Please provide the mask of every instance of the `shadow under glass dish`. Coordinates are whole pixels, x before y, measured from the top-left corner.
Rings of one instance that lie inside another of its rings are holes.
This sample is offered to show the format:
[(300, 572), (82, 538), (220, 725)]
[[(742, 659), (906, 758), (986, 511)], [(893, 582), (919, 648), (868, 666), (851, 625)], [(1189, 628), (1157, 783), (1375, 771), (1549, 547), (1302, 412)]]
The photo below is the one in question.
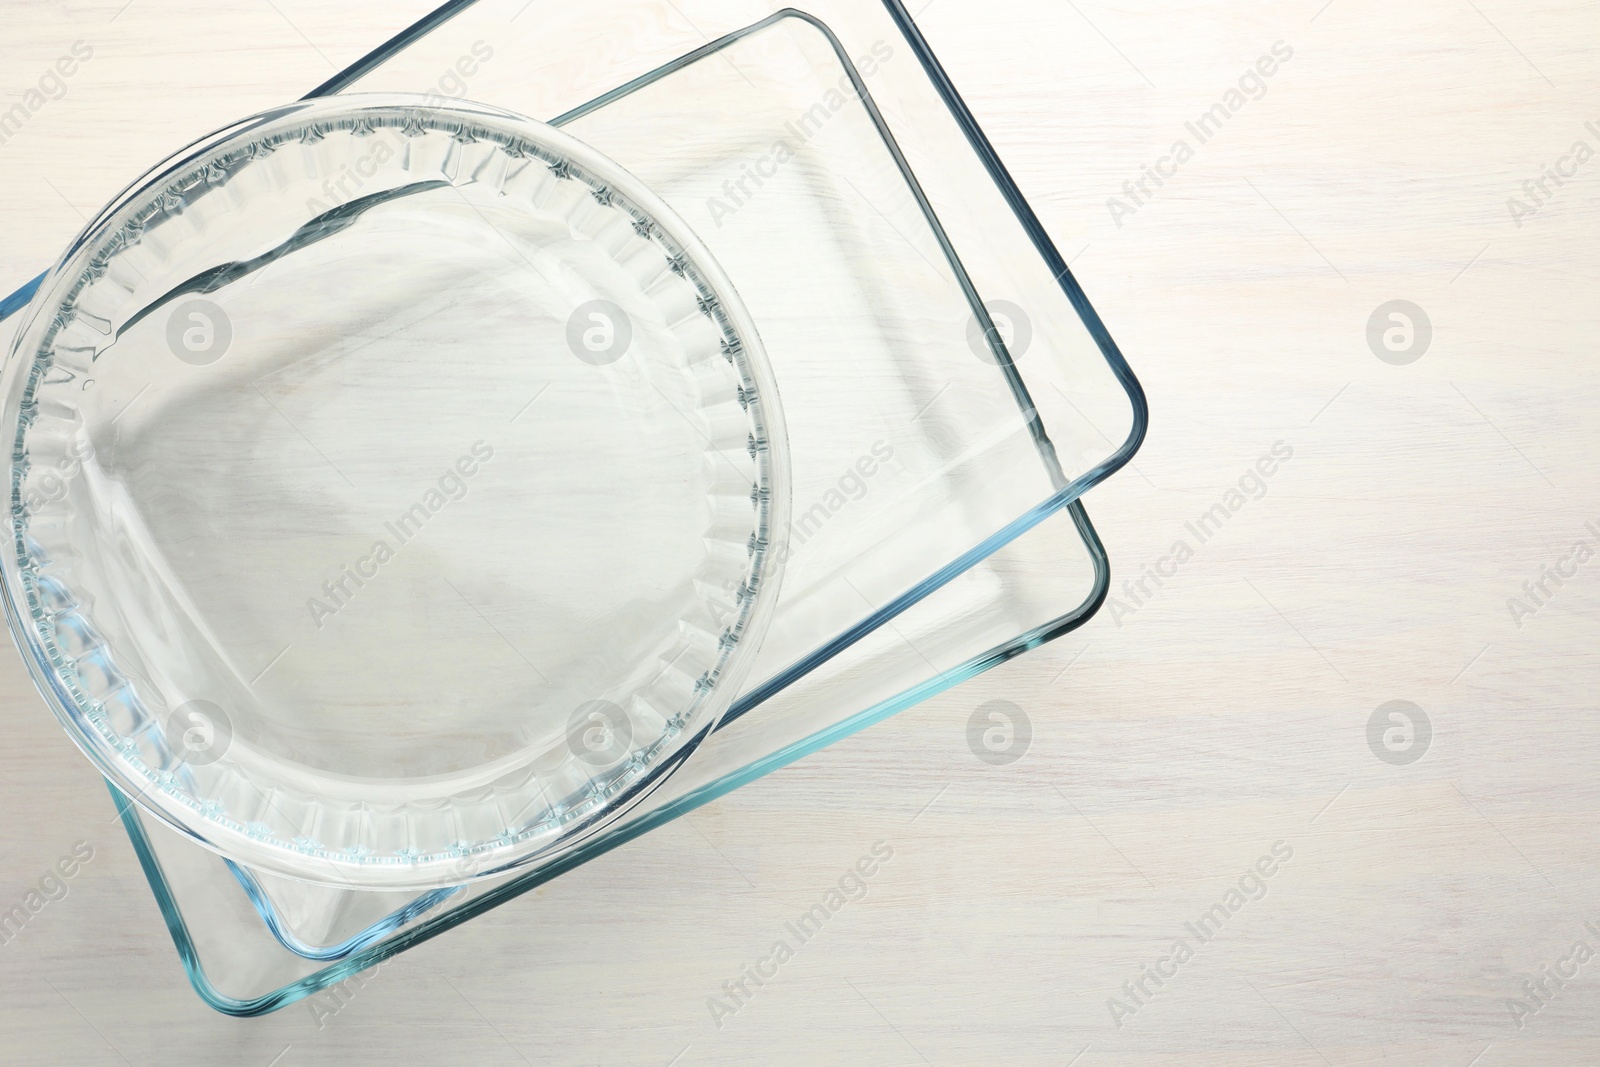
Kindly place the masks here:
[(112, 780), (161, 817), (235, 859), (298, 879), (379, 887), (444, 886), (550, 854), (617, 816), (684, 760), (726, 709), (768, 622), (788, 504), (784, 436), (761, 342), (730, 283), (686, 225), (634, 178), (566, 133), (496, 109), (387, 95), (298, 105), (239, 123), (160, 167), (100, 216), (41, 287), (6, 370), (6, 423), (14, 429), (13, 540), (4, 563), (11, 620), (37, 680), (71, 733)]

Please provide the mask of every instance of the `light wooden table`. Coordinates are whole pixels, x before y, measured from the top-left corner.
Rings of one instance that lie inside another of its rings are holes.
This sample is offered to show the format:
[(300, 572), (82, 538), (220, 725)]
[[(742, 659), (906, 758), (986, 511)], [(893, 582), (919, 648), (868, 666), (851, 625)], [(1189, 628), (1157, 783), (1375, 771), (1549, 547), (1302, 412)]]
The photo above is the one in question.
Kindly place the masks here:
[[(17, 903), (80, 840), (94, 855), (0, 955), (0, 1062), (26, 1064), (971, 1064), (1490, 1067), (1600, 1063), (1600, 959), (1581, 963), (1576, 942), (1600, 952), (1600, 720), (1595, 713), (1600, 562), (1588, 561), (1532, 604), (1524, 590), (1584, 541), (1598, 549), (1600, 161), (1571, 155), (1577, 140), (1600, 152), (1600, 12), (1587, 0), (1297, 0), (1269, 5), (1029, 0), (927, 0), (919, 19), (1137, 369), (1150, 395), (1154, 429), (1137, 462), (1087, 499), (1113, 555), (1119, 602), (1083, 631), (824, 752), (398, 959), (323, 1026), (304, 1005), (248, 1023), (215, 1016), (193, 996), (102, 788), (39, 702), (14, 655), (0, 657), (8, 742), (0, 751), (0, 907)], [(428, 0), (204, 4), (190, 0), (8, 0), (0, 19), (0, 107), (10, 107), (81, 40), (94, 54), (0, 146), (0, 288), (32, 275), (160, 147), (278, 101), (285, 70), (309, 87), (430, 7)], [(870, 888), (719, 1028), (706, 1004), (878, 840), (894, 850)], [(1002, 696), (1029, 710), (1036, 734), (1026, 758), (998, 769), (972, 757), (964, 728), (974, 706)], [(1420, 305), (1433, 325), (1430, 348), (1407, 366), (1381, 360), (1368, 345), (1368, 318), (1394, 299)], [(1432, 731), (1421, 760), (1389, 763), (1369, 747), (1369, 719), (1395, 699), (1423, 709)], [(1277, 446), (1293, 455), (1204, 545), (1186, 530)], [(1274, 71), (1203, 145), (1188, 129), (1281, 42)], [(1195, 551), (1151, 596), (1120, 590), (1182, 538)], [(1558, 165), (1574, 173), (1532, 202), (1523, 186)], [(648, 895), (650, 923), (619, 920)]]

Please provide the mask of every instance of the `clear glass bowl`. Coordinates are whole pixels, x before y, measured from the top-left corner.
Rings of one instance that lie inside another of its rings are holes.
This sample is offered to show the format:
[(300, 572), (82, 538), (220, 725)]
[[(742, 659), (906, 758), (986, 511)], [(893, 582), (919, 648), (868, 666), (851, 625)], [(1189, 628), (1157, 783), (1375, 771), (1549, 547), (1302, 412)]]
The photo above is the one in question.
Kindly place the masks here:
[(762, 638), (778, 588), (789, 504), (785, 435), (762, 341), (731, 283), (686, 223), (639, 180), (570, 134), (497, 108), (396, 93), (300, 103), (241, 121), (158, 166), (97, 217), (39, 289), (6, 367), (4, 421), (13, 435), (12, 542), (2, 565), (11, 625), (42, 691), (70, 733), (115, 784), (171, 824), (227, 856), (268, 873), (329, 885), (416, 890), (504, 872), (571, 846), (631, 807), (681, 765), (724, 714)]

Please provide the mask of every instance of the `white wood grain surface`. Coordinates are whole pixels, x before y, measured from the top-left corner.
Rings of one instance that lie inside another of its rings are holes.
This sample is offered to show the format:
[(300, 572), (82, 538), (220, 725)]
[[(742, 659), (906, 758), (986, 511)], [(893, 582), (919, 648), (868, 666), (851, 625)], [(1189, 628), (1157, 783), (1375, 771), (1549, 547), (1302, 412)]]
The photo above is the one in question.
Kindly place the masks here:
[[(1113, 557), (1118, 600), (1085, 630), (748, 788), (391, 963), (331, 1020), (300, 1007), (247, 1023), (214, 1015), (193, 995), (104, 791), (34, 694), (15, 655), (0, 656), (7, 743), (0, 747), (0, 910), (20, 902), (79, 840), (95, 855), (0, 954), (0, 1062), (24, 1064), (973, 1064), (1490, 1067), (1600, 1063), (1600, 965), (1573, 946), (1600, 949), (1600, 722), (1595, 713), (1600, 562), (1567, 562), (1577, 541), (1600, 548), (1598, 465), (1600, 202), (1600, 138), (1600, 11), (1591, 0), (1314, 0), (1226, 5), (1177, 0), (921, 0), (920, 21), (1149, 389), (1154, 429), (1135, 465), (1088, 498)], [(430, 7), (430, 1), (7, 0), (0, 14), (0, 111), (21, 99), (81, 40), (94, 52), (0, 147), (0, 290), (32, 277), (129, 177), (188, 138), (315, 83)], [(720, 1027), (707, 1005), (878, 842), (893, 850), (868, 887)], [(998, 697), (1023, 706), (1035, 729), (1027, 756), (1003, 768), (976, 760), (964, 740), (972, 708)], [(1389, 700), (1414, 701), (1432, 722), (1427, 754), (1406, 766), (1381, 761), (1368, 746), (1368, 718)], [(1423, 358), (1397, 367), (1368, 348), (1368, 317), (1397, 298), (1424, 308), (1434, 332)], [(1187, 129), (1280, 42), (1291, 54), (1203, 145)], [(1188, 528), (1281, 443), (1293, 453), (1203, 545)], [(1570, 573), (1517, 620), (1507, 603), (1557, 565)], [(1138, 196), (1123, 193), (1183, 137), (1193, 150)], [(1172, 577), (1125, 592), (1182, 539), (1193, 549)], [(1572, 174), (1531, 200), (1522, 186), (1558, 164)], [(1220, 903), (1227, 917), (1206, 940), (1187, 929)]]

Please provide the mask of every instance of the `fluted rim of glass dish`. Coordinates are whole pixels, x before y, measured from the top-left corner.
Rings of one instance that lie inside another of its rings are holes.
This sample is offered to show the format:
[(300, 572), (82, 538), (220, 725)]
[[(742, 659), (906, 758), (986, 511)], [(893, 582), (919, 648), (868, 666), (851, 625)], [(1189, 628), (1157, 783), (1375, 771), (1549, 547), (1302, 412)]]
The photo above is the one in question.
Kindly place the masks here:
[[(6, 550), (0, 553), (0, 588), (10, 632), (36, 687), (70, 738), (110, 782), (154, 817), (199, 844), (248, 867), (300, 881), (350, 888), (428, 890), (507, 873), (567, 852), (615, 821), (664, 783), (718, 726), (743, 683), (771, 620), (781, 582), (790, 500), (787, 439), (776, 382), (756, 325), (729, 277), (689, 225), (638, 178), (596, 149), (554, 126), (491, 105), (402, 93), (373, 93), (304, 100), (241, 119), (187, 146), (129, 185), (85, 226), (34, 292), (0, 374), (0, 416), (14, 443), (8, 465), (11, 502)], [(585, 179), (602, 187), (681, 260), (685, 275), (713, 304), (703, 311), (734, 346), (728, 357), (753, 387), (748, 398), (752, 454), (765, 453), (763, 488), (751, 539), (751, 582), (736, 624), (729, 626), (719, 664), (702, 679), (688, 725), (627, 783), (547, 836), (427, 857), (354, 857), (342, 851), (311, 853), (262, 839), (209, 818), (127, 764), (90, 720), (52, 662), (23, 573), (27, 520), (16, 499), (26, 457), (21, 448), (23, 395), (38, 372), (41, 344), (60, 308), (88, 277), (97, 256), (107, 255), (129, 221), (176, 184), (201, 182), (219, 160), (245, 157), (253, 143), (323, 121), (406, 112), (440, 114), (479, 124), (472, 132), (503, 136), (539, 158), (553, 154)]]

